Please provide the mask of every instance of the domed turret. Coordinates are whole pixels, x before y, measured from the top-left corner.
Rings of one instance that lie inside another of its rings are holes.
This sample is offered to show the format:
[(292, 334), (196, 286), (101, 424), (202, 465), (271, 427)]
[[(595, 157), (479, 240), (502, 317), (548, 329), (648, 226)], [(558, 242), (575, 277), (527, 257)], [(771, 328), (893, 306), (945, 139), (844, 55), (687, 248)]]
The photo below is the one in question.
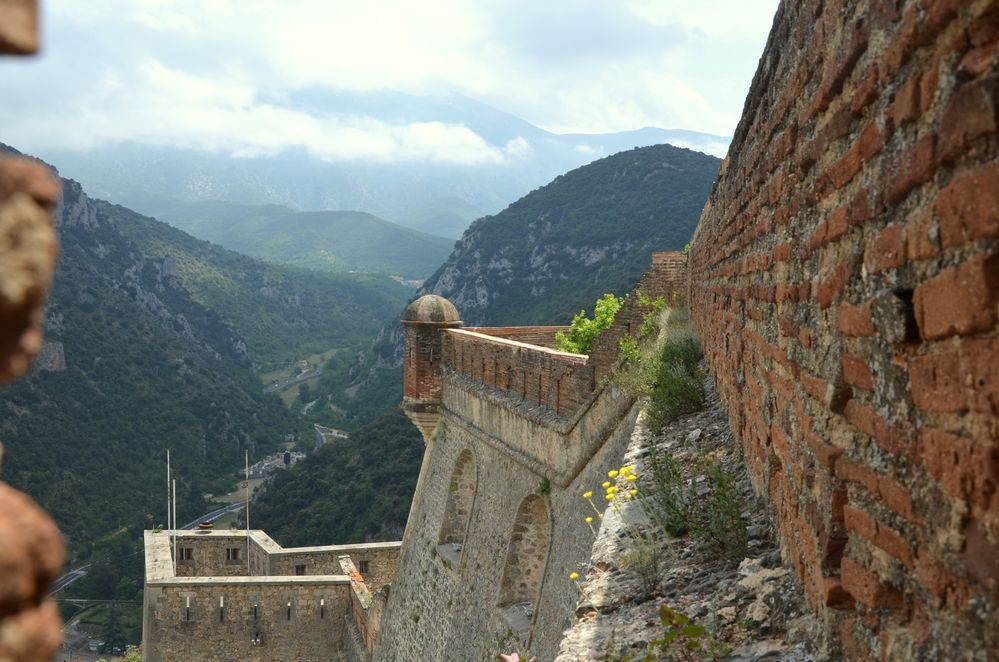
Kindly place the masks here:
[(409, 417), (422, 433), (425, 441), (429, 440), (439, 423), (442, 386), (443, 344), (443, 330), (450, 328), (456, 328), (462, 325), (457, 309), (449, 300), (437, 295), (429, 294), (420, 297), (408, 305), (403, 317), (404, 333), (404, 393), (403, 408)]
[(433, 294), (428, 294), (418, 298), (408, 305), (403, 317), (403, 322), (437, 323), (435, 324), (460, 322), (460, 318), (456, 307), (449, 301), (443, 297)]

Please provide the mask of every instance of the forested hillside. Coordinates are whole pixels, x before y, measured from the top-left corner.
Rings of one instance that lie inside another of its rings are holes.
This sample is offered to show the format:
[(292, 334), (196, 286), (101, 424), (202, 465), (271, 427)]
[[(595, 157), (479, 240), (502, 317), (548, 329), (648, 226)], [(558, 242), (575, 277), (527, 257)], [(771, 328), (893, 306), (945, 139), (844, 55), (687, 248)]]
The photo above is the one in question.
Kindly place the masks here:
[(368, 213), (356, 211), (322, 211), (302, 212), (276, 205), (250, 205), (216, 201), (170, 205), (159, 214), (162, 219), (195, 236), (257, 258), (298, 267), (337, 272), (358, 271), (384, 274), (423, 280), (435, 271), (452, 250), (455, 241), (395, 224)]
[(215, 311), (230, 321), (246, 344), (248, 355), (265, 369), (332, 348), (352, 348), (369, 341), (381, 324), (393, 317), (412, 295), (412, 290), (385, 276), (360, 273), (329, 273), (266, 263), (195, 238), (169, 225), (136, 213), (126, 208), (95, 200), (98, 209), (150, 259), (162, 260), (160, 267), (163, 277), (186, 290), (193, 300)]
[(254, 526), (260, 527), (285, 546), (333, 544), (371, 540), (399, 540), (404, 529), (415, 485), (424, 446), (419, 432), (398, 408), (353, 433), (349, 439), (337, 439), (316, 450), (303, 462), (287, 471), (277, 473), (267, 488), (252, 506)]
[(274, 395), (264, 395), (254, 364), (281, 359), (313, 347), (351, 347), (383, 325), (404, 302), (408, 290), (384, 277), (309, 273), (260, 263), (186, 236), (182, 232), (122, 208), (91, 200), (76, 182), (63, 179), (64, 199), (58, 218), (62, 254), (46, 313), (46, 346), (30, 375), (0, 390), (0, 438), (4, 443), (3, 479), (33, 496), (56, 518), (74, 556), (86, 555), (92, 543), (118, 532), (137, 531), (165, 521), (164, 449), (172, 448), (178, 487), (179, 518), (192, 518), (206, 511), (203, 495), (230, 489), (233, 471), (241, 466), (245, 447), (255, 459), (298, 431), (300, 422)]

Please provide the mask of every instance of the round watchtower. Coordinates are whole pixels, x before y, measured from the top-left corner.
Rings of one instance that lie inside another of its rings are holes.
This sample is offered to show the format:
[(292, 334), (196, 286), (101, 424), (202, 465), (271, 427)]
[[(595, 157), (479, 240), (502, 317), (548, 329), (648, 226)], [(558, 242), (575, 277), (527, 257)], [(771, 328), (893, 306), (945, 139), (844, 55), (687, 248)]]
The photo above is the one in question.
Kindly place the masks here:
[(443, 330), (450, 328), (457, 328), (462, 326), (457, 309), (449, 300), (437, 295), (429, 294), (418, 298), (408, 305), (403, 317), (404, 333), (404, 391), (403, 408), (427, 441), (435, 430), (440, 419), (440, 408), (442, 384), (443, 349)]

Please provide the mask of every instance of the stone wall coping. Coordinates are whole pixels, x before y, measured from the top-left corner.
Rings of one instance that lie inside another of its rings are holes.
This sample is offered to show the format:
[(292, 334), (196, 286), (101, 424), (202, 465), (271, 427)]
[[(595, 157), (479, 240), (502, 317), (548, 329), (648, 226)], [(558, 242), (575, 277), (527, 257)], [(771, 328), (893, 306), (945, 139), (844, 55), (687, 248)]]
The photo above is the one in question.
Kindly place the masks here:
[(560, 361), (581, 365), (585, 365), (588, 359), (588, 355), (569, 353), (541, 346), (489, 335), (483, 327), (481, 332), (472, 331), (465, 329), (446, 329), (447, 333), (453, 336), (469, 339), (473, 338), (481, 342), (521, 349), (550, 355)]
[(401, 549), (402, 541), (391, 541), (389, 542), (380, 542), (336, 545), (316, 546), (289, 548), (280, 548), (271, 554), (278, 556), (291, 556), (301, 554), (321, 553), (326, 552), (339, 555), (352, 551), (362, 552), (371, 551), (389, 551)]
[(146, 585), (159, 587), (174, 586), (181, 587), (190, 586), (194, 587), (237, 585), (241, 586), (252, 585), (310, 585), (314, 584), (327, 585), (350, 585), (351, 577), (344, 575), (308, 575), (304, 576), (290, 575), (285, 576), (275, 575), (268, 576), (226, 576), (204, 577), (172, 577), (148, 581)]

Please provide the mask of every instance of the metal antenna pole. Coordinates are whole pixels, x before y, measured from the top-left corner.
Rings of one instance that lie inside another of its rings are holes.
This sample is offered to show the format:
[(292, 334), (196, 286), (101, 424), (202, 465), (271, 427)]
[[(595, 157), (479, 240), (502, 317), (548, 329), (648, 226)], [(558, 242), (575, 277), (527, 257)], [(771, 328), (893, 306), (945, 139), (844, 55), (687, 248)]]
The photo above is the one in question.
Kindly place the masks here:
[(246, 526), (247, 566), (247, 574), (251, 575), (250, 564), (250, 522), (249, 518), (250, 514), (250, 493), (249, 476), (248, 449), (245, 449), (245, 498), (246, 502), (245, 509)]
[(171, 476), (170, 453), (169, 447), (166, 451), (167, 471), (167, 514), (166, 527), (168, 532), (173, 530), (171, 514)]
[(172, 483), (173, 501), (172, 510), (173, 520), (175, 529), (173, 535), (173, 551), (174, 571), (175, 577), (177, 570), (177, 546), (176, 523), (176, 480), (173, 478)]

